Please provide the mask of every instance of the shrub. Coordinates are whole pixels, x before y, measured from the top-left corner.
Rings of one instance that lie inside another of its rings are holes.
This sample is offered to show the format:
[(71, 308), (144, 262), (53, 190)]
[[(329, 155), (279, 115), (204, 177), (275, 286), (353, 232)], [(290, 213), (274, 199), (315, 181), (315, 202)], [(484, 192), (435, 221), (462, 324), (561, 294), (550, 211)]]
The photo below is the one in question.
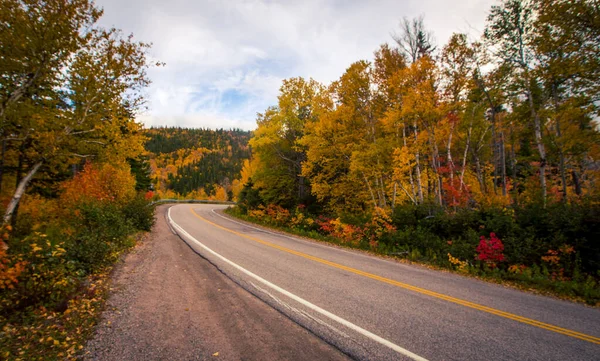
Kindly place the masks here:
[(497, 238), (495, 233), (491, 232), (489, 241), (485, 236), (480, 236), (480, 242), (476, 249), (477, 253), (478, 253), (477, 258), (478, 260), (483, 261), (491, 268), (495, 268), (498, 263), (504, 261), (504, 246), (499, 238)]
[(13, 287), (4, 289), (0, 298), (0, 312), (4, 315), (16, 309), (20, 309), (40, 303), (52, 307), (61, 302), (70, 294), (75, 291), (78, 285), (78, 280), (74, 273), (75, 265), (68, 258), (63, 243), (56, 242), (48, 239), (46, 235), (36, 232), (31, 235), (17, 242), (11, 243), (11, 262), (20, 263), (24, 266)]
[(129, 246), (128, 239), (135, 230), (131, 221), (125, 217), (117, 205), (110, 203), (91, 201), (79, 205), (76, 210), (69, 229), (75, 231), (70, 235), (67, 247), (69, 258), (77, 262), (80, 268), (89, 273), (112, 262), (119, 251)]
[(250, 178), (247, 183), (243, 187), (238, 196), (238, 200), (237, 204), (242, 214), (247, 214), (249, 210), (252, 210), (263, 204), (262, 200), (260, 196), (260, 190), (254, 188), (254, 184)]
[(19, 259), (14, 259), (7, 254), (8, 246), (5, 242), (9, 239), (12, 228), (9, 224), (0, 228), (0, 290), (13, 289), (15, 284), (18, 282), (18, 278), (24, 270), (27, 264), (28, 263)]
[(150, 231), (155, 222), (154, 214), (155, 212), (155, 206), (151, 204), (151, 200), (142, 193), (139, 193), (123, 206), (123, 213), (128, 220), (130, 220), (135, 229), (142, 231)]

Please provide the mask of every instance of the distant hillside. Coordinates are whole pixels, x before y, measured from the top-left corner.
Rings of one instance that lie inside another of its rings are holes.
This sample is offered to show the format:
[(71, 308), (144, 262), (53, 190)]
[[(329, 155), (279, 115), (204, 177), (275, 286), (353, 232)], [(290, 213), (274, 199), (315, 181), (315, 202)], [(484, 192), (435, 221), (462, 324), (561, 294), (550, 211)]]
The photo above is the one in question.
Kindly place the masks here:
[(169, 128), (151, 128), (144, 131), (148, 139), (145, 148), (151, 153), (150, 158), (151, 177), (160, 196), (166, 198), (183, 196), (189, 198), (231, 198), (231, 185), (239, 177), (244, 161), (250, 157), (250, 150), (248, 143), (252, 133), (236, 129), (232, 130), (224, 130), (196, 129), (171, 127)]

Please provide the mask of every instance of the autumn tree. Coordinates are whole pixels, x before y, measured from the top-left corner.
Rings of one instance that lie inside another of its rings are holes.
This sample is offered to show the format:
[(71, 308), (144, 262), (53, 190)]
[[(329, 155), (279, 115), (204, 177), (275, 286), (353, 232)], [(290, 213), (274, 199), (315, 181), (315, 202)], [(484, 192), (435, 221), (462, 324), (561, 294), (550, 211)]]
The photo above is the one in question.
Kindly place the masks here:
[[(466, 34), (453, 34), (448, 43), (441, 51), (440, 63), (443, 107), (442, 112), (445, 117), (444, 121), (447, 135), (445, 143), (446, 160), (445, 165), (448, 175), (446, 187), (451, 195), (449, 200), (451, 204), (457, 204), (456, 194), (461, 195), (468, 192), (464, 179), (467, 168), (467, 162), (473, 129), (473, 117), (466, 116), (470, 93), (475, 85), (474, 78), (476, 69), (475, 62), (475, 49), (468, 43)], [(453, 147), (455, 143), (455, 135), (463, 144), (459, 144), (465, 149), (461, 152), (462, 159), (459, 158), (457, 165), (453, 156)], [(467, 129), (461, 138), (459, 130)], [(465, 118), (469, 118), (468, 125), (463, 123), (467, 123)]]
[(254, 182), (264, 189), (262, 196), (270, 203), (292, 205), (301, 203), (306, 201), (310, 195), (310, 187), (305, 177), (302, 173), (302, 164), (306, 159), (305, 146), (298, 142), (303, 137), (305, 125), (315, 121), (319, 106), (317, 102), (322, 87), (314, 80), (306, 80), (302, 78), (293, 78), (284, 81), (278, 97), (278, 105), (259, 115), (257, 122), (258, 126), (250, 143), (253, 151), (253, 155), (261, 165), (256, 170), (252, 177)]
[[(330, 104), (316, 122), (307, 124), (305, 137), (300, 141), (307, 149), (307, 159), (302, 170), (304, 175), (310, 178), (315, 196), (334, 210), (349, 209), (363, 209), (368, 203), (373, 206), (384, 205), (388, 202), (388, 198), (384, 173), (389, 153), (383, 150), (387, 145), (383, 142), (380, 116), (381, 110), (376, 100), (377, 96), (373, 91), (374, 85), (374, 73), (370, 63), (366, 61), (359, 61), (352, 64), (338, 81), (334, 82), (328, 90)], [(348, 192), (353, 193), (353, 197), (346, 197)]]
[(52, 172), (91, 157), (123, 162), (128, 158), (136, 158), (143, 150), (143, 138), (139, 132), (141, 126), (133, 120), (136, 112), (144, 103), (140, 90), (150, 83), (145, 72), (149, 65), (146, 58), (147, 44), (135, 42), (131, 36), (125, 37), (116, 29), (104, 30), (94, 25), (103, 12), (87, 0), (20, 1), (8, 0), (1, 3), (0, 17), (2, 52), (1, 60), (0, 113), (1, 137), (15, 153), (16, 189), (3, 217), (4, 223), (9, 222), (27, 186), (38, 172)]
[[(434, 54), (433, 36), (426, 30), (422, 18), (401, 21), (401, 31), (393, 36), (395, 43), (382, 45), (375, 53), (373, 62), (363, 60), (352, 63), (342, 75), (314, 98), (311, 121), (286, 123), (290, 113), (284, 109), (282, 99), (291, 104), (303, 103), (303, 94), (283, 89), (279, 104), (259, 116), (259, 127), (252, 142), (255, 152), (253, 179), (265, 202), (284, 204), (298, 184), (294, 177), (297, 172), (310, 181), (312, 193), (330, 213), (342, 214), (368, 212), (378, 208), (396, 208), (410, 202), (417, 208), (456, 210), (460, 207), (519, 206), (539, 198), (543, 204), (559, 198), (566, 201), (569, 192), (579, 196), (597, 193), (598, 130), (593, 117), (598, 115), (598, 42), (597, 6), (587, 1), (506, 0), (492, 7), (483, 40), (470, 42), (465, 34), (454, 34), (440, 52)], [(286, 134), (301, 135), (287, 140)]]

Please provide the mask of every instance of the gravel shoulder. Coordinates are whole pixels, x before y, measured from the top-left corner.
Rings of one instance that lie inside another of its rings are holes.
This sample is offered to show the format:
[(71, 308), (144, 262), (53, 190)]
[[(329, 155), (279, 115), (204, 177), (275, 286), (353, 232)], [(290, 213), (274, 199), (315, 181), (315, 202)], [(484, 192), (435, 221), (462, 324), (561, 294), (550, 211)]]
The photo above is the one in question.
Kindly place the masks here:
[(157, 208), (157, 222), (151, 234), (126, 256), (113, 272), (111, 294), (93, 337), (85, 347), (83, 360), (265, 360), (269, 359), (302, 360), (342, 360), (348, 358), (338, 350), (306, 330), (240, 287), (224, 275), (214, 266), (191, 250), (180, 238), (172, 233), (165, 220), (165, 213), (169, 206), (164, 205)]

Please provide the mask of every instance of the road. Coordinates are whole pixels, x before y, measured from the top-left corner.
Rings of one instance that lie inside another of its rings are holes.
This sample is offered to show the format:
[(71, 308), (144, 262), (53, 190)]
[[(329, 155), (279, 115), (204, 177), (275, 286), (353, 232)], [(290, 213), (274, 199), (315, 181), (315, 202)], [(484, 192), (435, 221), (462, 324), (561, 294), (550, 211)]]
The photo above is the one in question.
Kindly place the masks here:
[(337, 361), (348, 360), (347, 356), (239, 286), (207, 261), (199, 256), (168, 227), (165, 215), (169, 205), (161, 205), (156, 209), (156, 222), (151, 233), (139, 240), (136, 246), (116, 265), (111, 274), (109, 297), (93, 335), (82, 351), (81, 359), (85, 361), (109, 361), (216, 360), (220, 361), (253, 360), (322, 360)]
[(573, 303), (527, 293), (457, 275), (405, 264), (261, 229), (228, 218), (219, 212), (225, 205), (173, 205), (166, 214), (172, 228), (197, 253), (216, 266), (234, 282), (352, 358), (368, 360), (600, 360), (600, 310)]

